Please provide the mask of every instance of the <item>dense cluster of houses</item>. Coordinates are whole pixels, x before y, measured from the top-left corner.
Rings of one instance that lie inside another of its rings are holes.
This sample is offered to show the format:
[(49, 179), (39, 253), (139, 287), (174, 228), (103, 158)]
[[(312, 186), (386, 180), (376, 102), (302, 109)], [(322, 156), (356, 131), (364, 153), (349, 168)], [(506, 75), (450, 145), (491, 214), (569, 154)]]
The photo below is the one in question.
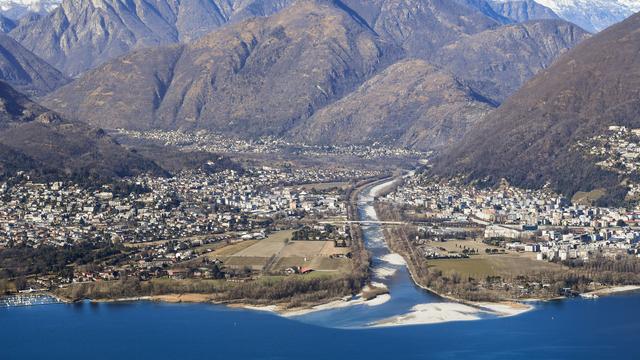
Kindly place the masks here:
[(268, 136), (263, 137), (258, 140), (236, 138), (210, 131), (204, 130), (191, 131), (179, 130), (161, 130), (139, 131), (123, 129), (117, 129), (117, 134), (135, 139), (142, 139), (160, 143), (166, 146), (173, 146), (192, 151), (201, 151), (215, 153), (244, 153), (267, 154), (276, 152), (282, 147), (288, 144), (280, 139)]
[(633, 129), (622, 126), (609, 126), (608, 131), (603, 134), (578, 142), (577, 147), (587, 154), (599, 158), (598, 165), (609, 170), (623, 174), (630, 174), (640, 169), (640, 129)]
[(336, 181), (347, 178), (355, 179), (372, 175), (358, 170), (328, 170), (316, 169), (284, 170), (264, 167), (241, 171), (227, 170), (211, 174), (200, 171), (184, 171), (171, 178), (141, 176), (126, 180), (136, 191), (123, 194), (114, 193), (109, 186), (90, 191), (71, 183), (35, 183), (27, 180), (16, 184), (0, 183), (0, 245), (5, 247), (20, 244), (36, 247), (44, 243), (60, 246), (82, 241), (146, 242), (234, 232), (258, 233), (276, 219), (310, 216), (319, 217), (344, 215), (347, 209), (339, 190), (307, 191), (295, 184)]
[(397, 158), (411, 157), (416, 158), (425, 158), (429, 154), (420, 151), (409, 149), (392, 147), (377, 143), (369, 145), (338, 145), (324, 146), (294, 143), (284, 139), (271, 136), (265, 136), (255, 139), (234, 138), (214, 132), (205, 130), (192, 131), (176, 130), (165, 130), (141, 131), (117, 129), (118, 135), (155, 142), (168, 146), (174, 146), (189, 151), (198, 151), (214, 153), (237, 153), (272, 154), (286, 152), (291, 154), (320, 157), (337, 155), (355, 157), (365, 159), (375, 159), (392, 157)]
[[(624, 175), (637, 175), (640, 168), (640, 129), (633, 129), (622, 126), (609, 126), (608, 131), (604, 134), (593, 137), (588, 140), (578, 141), (577, 146), (578, 150), (590, 156), (596, 157), (599, 161), (596, 164), (605, 169)], [(634, 198), (640, 198), (640, 184), (634, 181), (628, 181), (627, 185), (629, 189), (627, 197)]]
[(422, 217), (443, 222), (467, 223), (482, 226), (485, 239), (503, 239), (508, 242), (507, 247), (513, 250), (537, 252), (540, 260), (557, 260), (580, 259), (587, 260), (594, 254), (609, 256), (634, 255), (639, 252), (640, 228), (638, 224), (640, 212), (627, 210), (622, 208), (609, 208), (572, 204), (565, 198), (547, 189), (537, 190), (529, 190), (517, 188), (504, 183), (496, 189), (485, 188), (481, 189), (453, 180), (447, 182), (437, 181), (420, 174), (405, 178), (405, 182), (394, 191), (384, 196), (379, 200), (412, 205)]

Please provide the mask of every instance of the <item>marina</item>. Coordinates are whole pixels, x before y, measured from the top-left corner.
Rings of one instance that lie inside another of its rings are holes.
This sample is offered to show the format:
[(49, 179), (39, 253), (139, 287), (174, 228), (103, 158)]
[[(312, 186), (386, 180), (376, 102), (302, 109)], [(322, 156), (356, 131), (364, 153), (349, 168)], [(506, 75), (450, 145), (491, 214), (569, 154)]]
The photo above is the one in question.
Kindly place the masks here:
[(61, 301), (50, 295), (42, 293), (23, 293), (16, 295), (12, 295), (0, 297), (0, 308), (13, 307), (18, 307), (33, 306), (42, 305), (57, 304), (61, 303)]

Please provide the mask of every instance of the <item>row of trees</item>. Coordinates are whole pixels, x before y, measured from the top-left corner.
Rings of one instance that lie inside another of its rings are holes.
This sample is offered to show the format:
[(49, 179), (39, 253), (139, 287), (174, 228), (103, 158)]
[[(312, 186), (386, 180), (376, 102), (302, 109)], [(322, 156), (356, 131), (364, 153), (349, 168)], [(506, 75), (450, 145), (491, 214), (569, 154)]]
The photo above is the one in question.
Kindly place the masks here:
[(148, 281), (141, 281), (136, 277), (125, 277), (116, 281), (75, 284), (57, 290), (57, 294), (73, 301), (84, 299), (113, 299), (174, 294), (206, 294), (211, 296), (211, 300), (223, 302), (232, 302), (239, 301), (255, 304), (287, 303), (291, 307), (299, 306), (327, 299), (340, 297), (356, 293), (360, 288), (360, 279), (354, 276), (340, 277), (327, 276), (323, 277), (292, 276), (267, 278), (255, 281), (241, 282), (231, 282), (219, 280), (175, 280), (159, 279)]

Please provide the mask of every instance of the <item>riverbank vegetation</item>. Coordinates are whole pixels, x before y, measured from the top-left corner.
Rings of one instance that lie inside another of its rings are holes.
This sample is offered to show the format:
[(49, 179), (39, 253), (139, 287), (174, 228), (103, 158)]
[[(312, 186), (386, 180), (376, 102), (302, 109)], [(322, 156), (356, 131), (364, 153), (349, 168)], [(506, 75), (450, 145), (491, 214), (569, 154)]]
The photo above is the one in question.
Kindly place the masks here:
[(361, 282), (357, 277), (311, 276), (297, 275), (288, 277), (280, 276), (265, 277), (252, 281), (198, 280), (187, 280), (155, 279), (147, 281), (141, 281), (136, 278), (127, 278), (115, 281), (74, 284), (55, 290), (54, 295), (70, 301), (76, 301), (84, 299), (103, 300), (114, 300), (131, 298), (148, 297), (176, 294), (205, 294), (210, 301), (225, 303), (240, 302), (255, 305), (285, 304), (285, 307), (298, 307), (311, 305), (323, 301), (340, 298), (344, 296), (354, 294), (360, 290)]

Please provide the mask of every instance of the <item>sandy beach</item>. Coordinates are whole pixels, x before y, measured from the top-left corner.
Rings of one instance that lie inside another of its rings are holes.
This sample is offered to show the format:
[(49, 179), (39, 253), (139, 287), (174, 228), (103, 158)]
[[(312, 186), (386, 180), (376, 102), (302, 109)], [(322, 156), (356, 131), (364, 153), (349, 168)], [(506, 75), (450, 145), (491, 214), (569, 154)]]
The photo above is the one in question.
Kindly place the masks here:
[(586, 294), (591, 294), (600, 296), (604, 296), (617, 293), (626, 292), (636, 291), (640, 290), (640, 286), (636, 285), (624, 285), (626, 286), (621, 286), (609, 287), (597, 290), (588, 293)]
[(389, 318), (373, 323), (371, 327), (379, 327), (430, 324), (440, 323), (454, 321), (466, 321), (479, 320), (489, 317), (501, 317), (516, 316), (533, 309), (533, 306), (514, 302), (496, 303), (473, 303), (469, 305), (461, 303), (449, 302), (437, 303), (420, 304), (413, 307), (409, 313), (402, 315)]
[(456, 303), (430, 303), (428, 304), (420, 304), (413, 307), (409, 313), (378, 321), (372, 324), (372, 327), (382, 327), (408, 325), (431, 324), (452, 321), (462, 321), (479, 320), (484, 312), (476, 308), (462, 304)]
[(476, 306), (482, 309), (486, 309), (495, 314), (501, 317), (516, 316), (535, 309), (533, 305), (516, 302), (504, 301), (506, 302), (494, 303), (488, 303), (484, 302), (472, 303)]

